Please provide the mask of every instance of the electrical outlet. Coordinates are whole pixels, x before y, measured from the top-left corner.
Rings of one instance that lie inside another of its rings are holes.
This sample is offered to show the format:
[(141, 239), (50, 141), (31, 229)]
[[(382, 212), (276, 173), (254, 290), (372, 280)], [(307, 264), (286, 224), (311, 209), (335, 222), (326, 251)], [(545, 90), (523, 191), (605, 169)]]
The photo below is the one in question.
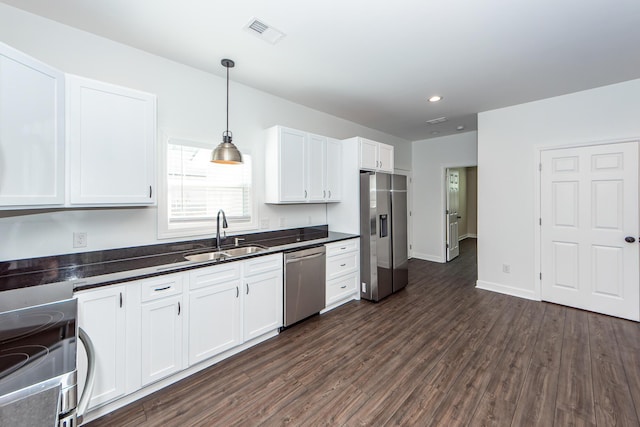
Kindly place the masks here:
[(361, 292), (367, 293), (366, 292), (366, 284), (367, 283), (363, 282), (361, 284)]
[(280, 217), (279, 220), (279, 227), (285, 227), (286, 225), (286, 218), (282, 217)]
[(261, 221), (261, 229), (268, 229), (269, 227), (269, 218), (262, 218)]
[(506, 264), (503, 264), (503, 268), (502, 266), (503, 273), (510, 273), (510, 265)]
[(310, 216), (308, 216), (308, 225), (311, 225), (312, 223), (312, 217)]
[(82, 248), (87, 246), (87, 233), (85, 232), (74, 232), (73, 235), (73, 247), (76, 248)]

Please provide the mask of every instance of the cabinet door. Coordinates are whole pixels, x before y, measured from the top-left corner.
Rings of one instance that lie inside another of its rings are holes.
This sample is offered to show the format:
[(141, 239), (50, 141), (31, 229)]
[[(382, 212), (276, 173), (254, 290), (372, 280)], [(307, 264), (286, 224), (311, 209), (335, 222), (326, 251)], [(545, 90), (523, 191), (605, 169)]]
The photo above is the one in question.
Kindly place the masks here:
[(141, 352), (141, 368), (142, 384), (146, 385), (179, 371), (182, 367), (182, 300), (182, 296), (173, 296), (142, 304), (141, 311), (141, 337), (142, 341)]
[(68, 120), (69, 125), (68, 134), (70, 193), (70, 203), (74, 205), (143, 205), (153, 204), (155, 200), (153, 185), (155, 177), (156, 99), (153, 95), (75, 76), (67, 76)]
[(372, 141), (362, 138), (361, 137), (359, 143), (360, 147), (360, 153), (359, 157), (360, 161), (360, 169), (371, 170), (376, 170), (378, 163), (378, 142)]
[(352, 273), (327, 282), (326, 287), (326, 305), (327, 307), (337, 302), (351, 297), (356, 293), (358, 289), (357, 285), (358, 277), (357, 273)]
[(189, 365), (195, 364), (242, 343), (240, 324), (241, 316), (240, 291), (241, 283), (238, 278), (229, 282), (201, 288), (190, 292), (189, 299)]
[(394, 169), (394, 147), (390, 145), (379, 143), (378, 150), (379, 150), (378, 157), (378, 169), (385, 172), (393, 173)]
[(0, 42), (0, 208), (15, 206), (62, 205), (64, 201), (64, 74)]
[(283, 323), (283, 300), (282, 269), (280, 269), (259, 275), (249, 277), (245, 278), (244, 289), (244, 331), (243, 336), (245, 341), (255, 338), (263, 334), (281, 327)]
[(305, 147), (306, 133), (291, 129), (280, 128), (279, 137), (279, 149), (280, 165), (279, 172), (280, 202), (305, 202), (308, 194), (306, 186), (306, 158)]
[[(105, 288), (78, 294), (79, 324), (91, 338), (95, 349), (95, 381), (92, 395), (89, 406), (91, 408), (125, 395), (125, 350), (126, 318), (124, 305), (125, 291), (125, 286), (110, 286)], [(78, 345), (79, 350), (78, 361), (78, 374), (80, 390), (84, 384), (87, 370), (86, 358)]]
[(342, 142), (331, 138), (329, 138), (327, 142), (327, 149), (326, 186), (326, 200), (332, 202), (337, 202), (341, 200), (342, 194), (342, 171), (343, 163)]
[(327, 196), (326, 183), (326, 165), (327, 161), (326, 156), (327, 138), (322, 136), (309, 134), (307, 140), (307, 191), (307, 201), (312, 202), (324, 202)]

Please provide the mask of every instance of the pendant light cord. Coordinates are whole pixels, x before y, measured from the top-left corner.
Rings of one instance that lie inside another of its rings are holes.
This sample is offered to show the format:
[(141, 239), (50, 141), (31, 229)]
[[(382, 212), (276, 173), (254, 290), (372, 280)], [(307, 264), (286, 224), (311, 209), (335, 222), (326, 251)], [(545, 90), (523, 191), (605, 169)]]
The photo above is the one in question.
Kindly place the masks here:
[(229, 67), (228, 65), (226, 66), (227, 72), (227, 95), (226, 116), (226, 129), (228, 135), (229, 129), (229, 124), (228, 126), (229, 120)]

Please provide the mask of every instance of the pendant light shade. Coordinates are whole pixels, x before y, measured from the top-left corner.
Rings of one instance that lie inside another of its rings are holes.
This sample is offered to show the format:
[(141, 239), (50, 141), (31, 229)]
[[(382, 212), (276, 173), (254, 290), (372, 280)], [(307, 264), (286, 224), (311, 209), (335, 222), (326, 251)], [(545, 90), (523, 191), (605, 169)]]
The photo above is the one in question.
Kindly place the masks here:
[(232, 142), (232, 132), (229, 131), (229, 68), (231, 68), (235, 65), (233, 61), (229, 59), (223, 59), (221, 62), (223, 66), (227, 68), (227, 126), (226, 130), (223, 134), (223, 140), (214, 150), (210, 161), (214, 163), (231, 164), (239, 164), (243, 163), (242, 156), (240, 152)]

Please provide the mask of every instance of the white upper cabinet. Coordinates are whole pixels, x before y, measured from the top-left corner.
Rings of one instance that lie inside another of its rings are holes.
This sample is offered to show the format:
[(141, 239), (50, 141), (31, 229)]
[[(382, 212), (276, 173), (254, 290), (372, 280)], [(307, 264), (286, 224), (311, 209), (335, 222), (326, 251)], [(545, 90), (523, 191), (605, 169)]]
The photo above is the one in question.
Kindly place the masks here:
[(267, 138), (265, 154), (266, 161), (265, 168), (265, 202), (277, 204), (294, 203), (320, 203), (340, 201), (341, 187), (341, 170), (342, 160), (341, 141), (335, 140), (323, 136), (278, 126), (267, 129)]
[(360, 162), (360, 169), (376, 170), (378, 163), (378, 143), (374, 141), (368, 140), (361, 137), (359, 142)]
[(308, 194), (306, 187), (306, 155), (305, 150), (306, 132), (280, 127), (269, 128), (265, 153), (266, 162), (265, 202), (270, 203), (294, 203), (305, 202)]
[(393, 173), (394, 169), (394, 146), (377, 142), (363, 138), (359, 138), (359, 147), (360, 169), (364, 170), (379, 171)]
[(156, 122), (156, 97), (150, 94), (76, 76), (67, 76), (67, 93), (68, 123), (67, 134), (69, 173), (69, 204), (74, 205), (150, 205), (155, 203), (155, 166)]
[(64, 111), (64, 74), (0, 42), (0, 209), (10, 209), (25, 206), (43, 207), (64, 204)]
[(379, 160), (378, 169), (381, 171), (392, 173), (394, 172), (394, 146), (380, 143), (378, 145), (378, 162)]
[(342, 197), (343, 155), (343, 145), (342, 141), (331, 138), (327, 138), (327, 147), (326, 151), (327, 155), (326, 180), (326, 201), (331, 202), (336, 202), (340, 201)]
[(326, 137), (318, 135), (308, 134), (306, 139), (307, 155), (307, 181), (308, 193), (307, 201), (312, 202), (324, 202), (326, 198), (326, 173), (327, 157), (326, 153), (327, 141)]

